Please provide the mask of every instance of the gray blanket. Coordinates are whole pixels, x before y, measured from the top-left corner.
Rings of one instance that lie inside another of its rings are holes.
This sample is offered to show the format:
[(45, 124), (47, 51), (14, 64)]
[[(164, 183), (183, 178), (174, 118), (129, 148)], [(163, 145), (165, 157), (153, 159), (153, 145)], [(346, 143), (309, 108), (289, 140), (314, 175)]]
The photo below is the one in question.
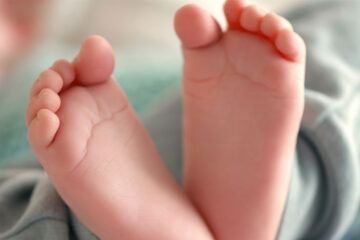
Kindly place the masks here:
[[(287, 14), (287, 18), (291, 20), (296, 30), (306, 41), (308, 52), (306, 84), (306, 107), (299, 134), (288, 197), (278, 235), (280, 240), (305, 239), (323, 240), (334, 239), (360, 239), (360, 214), (359, 210), (360, 196), (360, 157), (359, 153), (360, 135), (360, 42), (360, 2), (355, 0), (349, 1), (318, 1), (310, 3)], [(76, 218), (59, 197), (44, 172), (34, 159), (27, 159), (22, 162), (0, 168), (0, 239), (97, 239)], [(181, 183), (181, 105), (180, 90), (178, 89), (150, 111), (143, 120), (167, 166), (177, 180)]]

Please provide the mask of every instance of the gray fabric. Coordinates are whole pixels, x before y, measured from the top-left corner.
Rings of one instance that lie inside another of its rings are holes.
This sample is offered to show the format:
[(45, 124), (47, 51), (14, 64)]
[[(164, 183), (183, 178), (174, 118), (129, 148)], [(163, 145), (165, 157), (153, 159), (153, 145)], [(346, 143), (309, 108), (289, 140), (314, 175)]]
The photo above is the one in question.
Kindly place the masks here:
[[(360, 192), (359, 184), (360, 102), (359, 88), (360, 84), (360, 33), (358, 16), (360, 12), (360, 3), (356, 1), (323, 1), (310, 4), (287, 15), (293, 23), (295, 28), (304, 38), (307, 44), (308, 52), (306, 87), (306, 106), (297, 145), (288, 197), (278, 237), (281, 240), (304, 239), (360, 239), (360, 216), (359, 212)], [(1, 168), (0, 175), (0, 239), (96, 239), (71, 213), (54, 190), (45, 174), (33, 159), (25, 163)], [(181, 183), (181, 105), (180, 90), (178, 89), (152, 109), (143, 120), (169, 169), (177, 180)]]
[(360, 79), (360, 30), (359, 25), (360, 1), (325, 1), (317, 4), (310, 4), (300, 12), (296, 11), (288, 14), (288, 18), (293, 22), (295, 28), (306, 41), (308, 54), (307, 63), (306, 92), (306, 100), (305, 111), (298, 140), (297, 151), (286, 209), (284, 213), (283, 224), (279, 234), (279, 239), (360, 239), (359, 221), (360, 185), (359, 151), (360, 97), (359, 93)]
[(23, 161), (19, 160), (16, 164), (1, 167), (0, 180), (0, 239), (28, 240), (37, 239), (57, 240), (75, 239), (73, 240), (82, 239), (98, 239), (93, 234), (86, 229), (68, 209), (51, 184), (46, 174), (34, 158), (28, 158)]

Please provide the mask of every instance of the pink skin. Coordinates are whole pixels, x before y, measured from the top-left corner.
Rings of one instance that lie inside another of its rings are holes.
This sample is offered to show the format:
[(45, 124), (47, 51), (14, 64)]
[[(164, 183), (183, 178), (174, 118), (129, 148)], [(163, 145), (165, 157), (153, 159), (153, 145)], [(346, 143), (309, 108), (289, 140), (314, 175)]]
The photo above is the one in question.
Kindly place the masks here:
[[(62, 197), (84, 224), (102, 239), (216, 239), (275, 239), (285, 202), (296, 138), (303, 109), (305, 45), (286, 20), (274, 14), (269, 14), (255, 6), (248, 6), (241, 0), (228, 0), (224, 6), (230, 29), (223, 34), (218, 24), (207, 12), (194, 5), (185, 6), (176, 13), (175, 28), (183, 44), (184, 58), (184, 74), (183, 78), (184, 106), (185, 186), (191, 202), (175, 183), (163, 165), (149, 137), (126, 99), (124, 94), (111, 75), (114, 65), (113, 53), (108, 43), (100, 37), (91, 37), (85, 40), (79, 54), (72, 63), (62, 60), (57, 61), (50, 69), (43, 72), (33, 85), (26, 115), (29, 129), (28, 136), (31, 147)], [(196, 209), (201, 211), (202, 219)]]
[(183, 45), (184, 64), (183, 77), (185, 184), (186, 191), (207, 222), (216, 239), (275, 239), (285, 203), (296, 139), (303, 110), (305, 46), (302, 40), (292, 29), (290, 23), (275, 14), (267, 13), (256, 6), (247, 4), (241, 0), (227, 0), (224, 9), (227, 17), (229, 28), (225, 33), (221, 31), (217, 22), (205, 11), (195, 5), (187, 5), (178, 11), (175, 18), (175, 29)]
[(62, 59), (57, 61), (51, 68), (43, 72), (34, 84), (30, 92), (30, 99), (26, 114), (26, 120), (29, 128), (28, 139), (33, 151), (47, 172), (52, 182), (64, 200), (86, 226), (102, 239), (176, 239), (212, 239), (207, 227), (184, 193), (177, 185), (168, 173), (150, 139), (127, 100), (124, 94), (114, 79), (110, 77), (114, 67), (114, 59), (111, 47), (104, 39), (94, 36), (85, 40), (79, 54), (72, 64)]

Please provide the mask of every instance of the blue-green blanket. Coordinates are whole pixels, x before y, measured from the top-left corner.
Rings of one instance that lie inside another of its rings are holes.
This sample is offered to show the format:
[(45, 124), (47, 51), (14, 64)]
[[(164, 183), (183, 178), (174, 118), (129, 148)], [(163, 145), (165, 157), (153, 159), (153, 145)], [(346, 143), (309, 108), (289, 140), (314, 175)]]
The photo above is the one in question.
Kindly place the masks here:
[[(31, 153), (26, 137), (27, 129), (25, 123), (25, 109), (28, 102), (28, 93), (31, 86), (34, 81), (38, 76), (40, 72), (51, 66), (52, 63), (59, 58), (71, 58), (70, 55), (75, 55), (79, 48), (67, 48), (64, 53), (62, 48), (49, 46), (44, 49), (36, 50), (31, 54), (16, 68), (12, 71), (14, 72), (4, 83), (0, 84), (0, 163), (9, 161), (13, 161), (14, 157), (24, 156)], [(116, 56), (116, 65), (114, 76), (123, 88), (136, 111), (141, 115), (149, 107), (160, 99), (168, 90), (179, 84), (181, 76), (180, 75), (181, 70), (180, 59), (176, 60), (156, 53), (162, 49), (129, 49), (121, 49), (115, 50)], [(142, 52), (141, 56), (137, 51)]]

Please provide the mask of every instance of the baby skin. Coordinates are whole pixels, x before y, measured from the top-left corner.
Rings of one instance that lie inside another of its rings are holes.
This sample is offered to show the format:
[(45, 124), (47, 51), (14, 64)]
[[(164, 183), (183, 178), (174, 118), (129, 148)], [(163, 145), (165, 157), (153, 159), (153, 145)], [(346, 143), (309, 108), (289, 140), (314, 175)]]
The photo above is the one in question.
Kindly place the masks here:
[(184, 64), (183, 79), (185, 192), (178, 186), (167, 171), (148, 135), (118, 84), (111, 76), (114, 66), (114, 59), (111, 47), (103, 38), (95, 36), (85, 40), (79, 53), (73, 61), (59, 60), (49, 69), (40, 74), (32, 87), (26, 117), (30, 145), (60, 195), (84, 224), (102, 239), (274, 239), (277, 233), (285, 203), (296, 139), (303, 110), (305, 46), (302, 40), (292, 29), (290, 24), (282, 18), (241, 0), (227, 0), (224, 8), (229, 27), (226, 32), (222, 32), (217, 22), (205, 11), (194, 5), (188, 5), (180, 9), (175, 16), (175, 29), (183, 44)]

